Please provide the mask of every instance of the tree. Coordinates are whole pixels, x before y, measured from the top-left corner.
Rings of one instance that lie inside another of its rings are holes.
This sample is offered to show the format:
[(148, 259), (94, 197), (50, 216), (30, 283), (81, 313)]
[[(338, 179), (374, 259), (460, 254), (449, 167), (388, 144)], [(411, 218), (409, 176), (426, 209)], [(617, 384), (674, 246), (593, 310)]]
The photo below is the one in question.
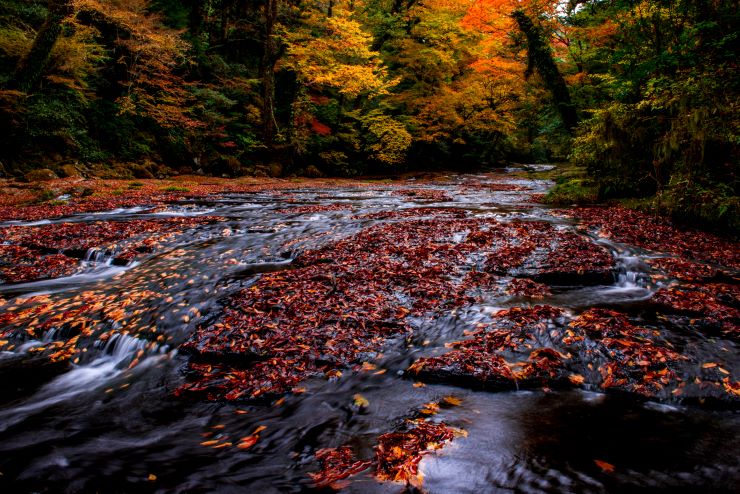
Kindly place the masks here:
[(519, 28), (526, 35), (528, 52), (528, 64), (527, 73), (531, 74), (535, 67), (543, 79), (546, 86), (553, 95), (560, 115), (567, 130), (571, 133), (577, 124), (577, 115), (570, 96), (569, 90), (553, 59), (551, 50), (545, 39), (542, 29), (536, 26), (524, 10), (518, 9), (513, 11), (511, 15), (516, 22)]
[(279, 0), (265, 0), (263, 9), (264, 23), (263, 53), (260, 68), (260, 77), (262, 85), (262, 103), (261, 107), (262, 115), (262, 135), (265, 146), (271, 151), (273, 146), (276, 129), (275, 108), (275, 67), (279, 59), (278, 44), (275, 33), (278, 15)]
[(29, 92), (35, 88), (39, 82), (48, 63), (53, 48), (62, 31), (63, 22), (72, 12), (72, 0), (54, 0), (50, 3), (47, 18), (38, 31), (31, 47), (27, 54), (20, 59), (15, 69), (14, 80), (15, 86), (22, 91)]

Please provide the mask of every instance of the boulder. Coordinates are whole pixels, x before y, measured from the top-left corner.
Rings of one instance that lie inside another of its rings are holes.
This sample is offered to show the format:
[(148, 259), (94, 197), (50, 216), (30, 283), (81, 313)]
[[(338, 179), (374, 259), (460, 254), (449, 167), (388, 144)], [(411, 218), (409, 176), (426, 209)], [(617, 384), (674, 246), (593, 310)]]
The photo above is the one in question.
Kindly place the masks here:
[(305, 176), (311, 178), (318, 178), (322, 176), (323, 175), (319, 169), (315, 166), (314, 165), (310, 165), (306, 168), (305, 172)]
[(130, 168), (134, 178), (141, 179), (154, 179), (155, 175), (152, 172), (150, 167), (145, 164), (131, 164)]
[(277, 163), (272, 163), (271, 162), (270, 167), (269, 175), (274, 178), (281, 177), (283, 173), (283, 168), (281, 164)]
[(64, 178), (81, 178), (83, 177), (79, 170), (72, 164), (65, 164), (67, 165), (62, 165), (59, 169), (60, 176)]
[(45, 168), (41, 169), (33, 170), (25, 175), (25, 179), (30, 182), (48, 181), (60, 178), (51, 170)]

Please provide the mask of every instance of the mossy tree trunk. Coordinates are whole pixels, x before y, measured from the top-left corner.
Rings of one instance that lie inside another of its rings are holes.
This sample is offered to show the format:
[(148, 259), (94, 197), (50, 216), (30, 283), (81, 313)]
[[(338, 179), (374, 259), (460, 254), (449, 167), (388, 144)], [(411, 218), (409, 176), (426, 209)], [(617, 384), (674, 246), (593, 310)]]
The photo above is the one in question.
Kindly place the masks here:
[(25, 92), (30, 92), (38, 85), (48, 64), (52, 49), (62, 31), (63, 20), (72, 13), (72, 0), (53, 0), (49, 6), (49, 12), (45, 21), (37, 33), (29, 52), (18, 61), (13, 79), (15, 88)]
[(540, 27), (536, 25), (528, 15), (523, 10), (515, 10), (512, 15), (522, 33), (526, 36), (528, 53), (528, 74), (535, 68), (542, 77), (547, 88), (552, 94), (564, 125), (571, 133), (577, 124), (577, 115), (571, 100), (569, 91), (566, 82), (558, 70), (553, 58), (551, 50)]
[(275, 112), (275, 67), (278, 57), (277, 43), (275, 37), (275, 31), (278, 15), (278, 4), (279, 0), (266, 0), (264, 7), (265, 28), (264, 32), (263, 53), (261, 66), (262, 98), (262, 106), (261, 110), (263, 137), (263, 141), (269, 152), (272, 150), (276, 131)]

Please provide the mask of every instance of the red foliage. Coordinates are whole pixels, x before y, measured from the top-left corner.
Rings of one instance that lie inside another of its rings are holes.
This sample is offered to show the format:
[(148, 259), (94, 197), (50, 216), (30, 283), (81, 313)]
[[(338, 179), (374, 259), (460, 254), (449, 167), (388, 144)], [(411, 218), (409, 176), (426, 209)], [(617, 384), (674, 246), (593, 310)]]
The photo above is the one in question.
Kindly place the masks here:
[(610, 207), (608, 208), (577, 208), (559, 212), (564, 215), (577, 218), (588, 226), (599, 228), (601, 234), (618, 241), (655, 251), (671, 253), (681, 257), (714, 263), (735, 269), (740, 268), (740, 251), (735, 243), (708, 233), (695, 230), (678, 229), (666, 217), (652, 216), (633, 210), (620, 207)]
[(320, 488), (328, 487), (335, 482), (346, 478), (369, 468), (373, 463), (369, 460), (357, 460), (350, 447), (345, 446), (337, 448), (328, 448), (317, 451), (315, 455), (321, 466), (321, 471), (309, 474), (317, 487)]
[(387, 433), (380, 436), (376, 448), (376, 477), (381, 480), (400, 481), (420, 485), (418, 474), (419, 463), (423, 457), (430, 452), (441, 448), (455, 437), (454, 431), (443, 423), (433, 423), (425, 421), (414, 421), (408, 431)]
[(317, 118), (312, 118), (310, 124), (311, 130), (317, 134), (322, 136), (326, 136), (331, 135), (332, 131), (330, 127), (321, 122)]
[(216, 221), (215, 217), (199, 217), (195, 218), (174, 218), (147, 220), (80, 222), (51, 224), (38, 226), (13, 226), (0, 228), (0, 242), (7, 244), (0, 246), (0, 279), (9, 282), (23, 282), (71, 275), (79, 270), (79, 261), (90, 248), (99, 248), (108, 250), (115, 255), (117, 261), (127, 263), (132, 261), (139, 252), (150, 252), (162, 238), (143, 238), (138, 242), (130, 243), (124, 251), (117, 253), (119, 243), (127, 239), (153, 233), (161, 234), (166, 233), (171, 234), (196, 225)]
[[(513, 388), (521, 386), (535, 386), (563, 380), (564, 356), (552, 348), (532, 348), (533, 344), (537, 344), (539, 335), (548, 331), (548, 321), (561, 316), (561, 309), (549, 306), (536, 306), (531, 308), (517, 307), (497, 313), (496, 329), (476, 332), (471, 339), (448, 344), (455, 349), (438, 357), (422, 358), (418, 360), (409, 368), (409, 372), (424, 379), (439, 381), (456, 381), (462, 384), (490, 388)], [(508, 355), (519, 361), (513, 362), (505, 360)]]
[(420, 189), (406, 189), (394, 190), (392, 194), (408, 197), (419, 200), (434, 202), (443, 202), (452, 201), (452, 199), (445, 191), (432, 189)]
[(278, 210), (277, 213), (282, 214), (296, 214), (315, 213), (348, 210), (352, 210), (352, 205), (345, 203), (336, 203), (334, 204), (327, 204), (307, 205), (288, 208)]
[(513, 278), (506, 290), (510, 295), (534, 298), (542, 298), (551, 294), (550, 288), (546, 285), (524, 278)]
[(325, 96), (312, 94), (311, 96), (310, 94), (310, 99), (313, 104), (320, 105), (325, 105), (329, 104), (331, 100), (330, 98)]

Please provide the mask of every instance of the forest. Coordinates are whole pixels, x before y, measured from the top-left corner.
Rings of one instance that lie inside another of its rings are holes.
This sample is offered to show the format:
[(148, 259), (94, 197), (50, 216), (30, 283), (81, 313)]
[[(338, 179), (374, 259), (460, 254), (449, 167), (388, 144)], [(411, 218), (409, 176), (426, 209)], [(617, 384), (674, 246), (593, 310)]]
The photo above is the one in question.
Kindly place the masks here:
[(0, 174), (20, 177), (34, 169), (50, 169), (59, 175), (78, 171), (109, 178), (148, 178), (180, 173), (203, 173), (218, 176), (322, 176), (393, 175), (414, 170), (473, 170), (522, 163), (570, 162), (586, 172), (562, 184), (553, 200), (580, 202), (617, 198), (650, 198), (642, 203), (682, 220), (737, 232), (739, 212), (736, 166), (738, 159), (738, 2), (731, 0), (574, 0), (557, 2), (538, 0), (257, 0), (6, 0), (0, 8), (0, 121), (5, 130), (0, 138)]
[(0, 493), (32, 493), (499, 494), (739, 493), (740, 485), (740, 187), (737, 174), (740, 142), (739, 1), (733, 0), (1, 0), (0, 16)]

